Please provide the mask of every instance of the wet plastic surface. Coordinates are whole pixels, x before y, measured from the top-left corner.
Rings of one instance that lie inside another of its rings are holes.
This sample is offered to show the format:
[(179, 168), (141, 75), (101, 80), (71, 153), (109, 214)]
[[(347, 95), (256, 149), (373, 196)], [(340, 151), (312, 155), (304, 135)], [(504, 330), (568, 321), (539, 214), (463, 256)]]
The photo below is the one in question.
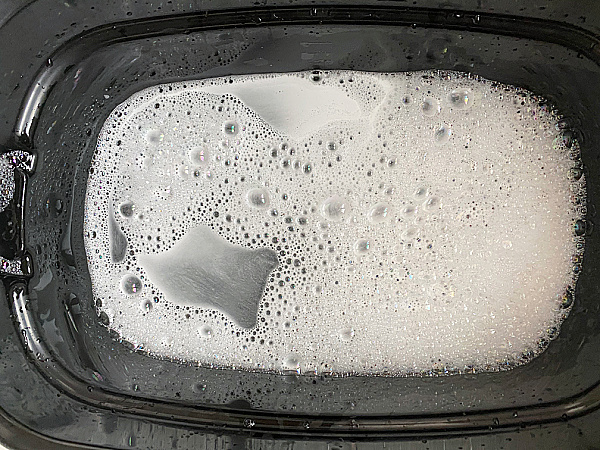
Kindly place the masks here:
[[(0, 84), (0, 143), (8, 149), (25, 150), (36, 156), (34, 173), (17, 167), (17, 192), (25, 188), (26, 198), (17, 196), (0, 226), (14, 230), (4, 238), (1, 255), (15, 261), (29, 255), (20, 275), (5, 276), (6, 299), (1, 308), (0, 405), (6, 420), (22, 424), (29, 432), (6, 425), (1, 436), (48, 436), (57, 441), (121, 448), (198, 448), (210, 441), (219, 446), (248, 445), (252, 436), (285, 439), (313, 438), (326, 446), (338, 439), (405, 439), (488, 433), (534, 427), (541, 437), (540, 424), (568, 421), (564, 434), (575, 433), (582, 443), (593, 437), (588, 414), (600, 406), (600, 327), (598, 322), (597, 237), (592, 231), (600, 170), (596, 154), (600, 141), (600, 47), (597, 35), (600, 11), (562, 12), (561, 7), (507, 12), (537, 19), (509, 16), (468, 4), (459, 10), (409, 8), (391, 2), (366, 8), (335, 6), (314, 8), (286, 3), (286, 8), (244, 9), (237, 5), (219, 5), (225, 11), (171, 10), (168, 3), (133, 8), (68, 4), (50, 7), (38, 0), (0, 26), (0, 59), (4, 62)], [(264, 374), (215, 369), (151, 358), (117, 341), (102, 324), (92, 301), (82, 236), (83, 206), (88, 167), (100, 127), (111, 110), (135, 91), (162, 82), (236, 74), (317, 69), (389, 70), (456, 69), (524, 87), (545, 97), (559, 109), (580, 141), (588, 186), (588, 209), (586, 253), (573, 311), (548, 349), (531, 363), (508, 372), (428, 378), (320, 377)], [(18, 30), (26, 24), (37, 32), (20, 40)], [(508, 435), (486, 438), (501, 445)], [(209, 437), (207, 430), (236, 437)], [(557, 423), (548, 434), (563, 435)], [(40, 11), (56, 20), (41, 21)], [(572, 431), (581, 422), (581, 434)], [(519, 440), (525, 433), (510, 435)], [(465, 443), (457, 437), (457, 448)]]

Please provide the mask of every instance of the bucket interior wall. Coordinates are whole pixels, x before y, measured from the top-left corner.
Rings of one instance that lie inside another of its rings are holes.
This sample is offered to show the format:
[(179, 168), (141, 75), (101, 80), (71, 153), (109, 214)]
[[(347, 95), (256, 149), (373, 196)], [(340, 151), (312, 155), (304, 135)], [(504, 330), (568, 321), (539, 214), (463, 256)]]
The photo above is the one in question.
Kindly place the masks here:
[[(599, 66), (570, 49), (540, 41), (483, 33), (421, 27), (352, 25), (289, 25), (254, 28), (221, 29), (131, 38), (103, 45), (102, 37), (61, 53), (47, 70), (57, 80), (44, 101), (31, 138), (40, 158), (36, 172), (31, 178), (27, 203), (26, 240), (36, 261), (35, 275), (30, 284), (31, 304), (43, 338), (57, 358), (77, 376), (90, 385), (145, 398), (169, 399), (189, 405), (202, 404), (315, 414), (393, 414), (446, 412), (519, 406), (557, 400), (580, 393), (596, 382), (600, 348), (596, 302), (597, 282), (593, 282), (597, 256), (595, 235), (587, 237), (584, 270), (577, 287), (575, 306), (557, 338), (544, 353), (527, 364), (510, 371), (429, 378), (413, 378), (288, 376), (201, 367), (195, 364), (156, 359), (134, 350), (100, 323), (93, 302), (82, 236), (83, 212), (87, 175), (99, 130), (112, 109), (136, 91), (159, 83), (237, 74), (337, 69), (395, 72), (435, 69), (469, 72), (493, 80), (520, 86), (541, 95), (558, 108), (579, 136), (588, 181), (589, 211), (593, 213), (599, 167), (595, 151), (600, 143), (598, 116), (592, 112), (600, 110)], [(54, 206), (58, 198), (63, 203), (60, 212)]]

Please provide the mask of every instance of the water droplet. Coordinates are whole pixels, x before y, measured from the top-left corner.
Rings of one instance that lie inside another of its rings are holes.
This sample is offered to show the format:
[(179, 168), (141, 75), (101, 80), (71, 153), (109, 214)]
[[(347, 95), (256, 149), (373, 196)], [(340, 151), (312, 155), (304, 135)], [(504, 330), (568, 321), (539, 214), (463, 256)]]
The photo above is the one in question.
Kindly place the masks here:
[(269, 205), (269, 196), (268, 191), (264, 188), (253, 188), (248, 191), (246, 195), (246, 200), (249, 206), (258, 209), (266, 209)]
[(123, 202), (119, 207), (119, 212), (122, 216), (126, 218), (130, 218), (134, 215), (135, 209), (135, 205), (130, 201), (126, 201), (128, 202)]
[(188, 156), (191, 163), (196, 166), (201, 167), (208, 165), (210, 156), (210, 152), (207, 148), (203, 147), (194, 147), (189, 151)]
[(123, 293), (127, 295), (132, 295), (140, 293), (142, 289), (142, 282), (137, 276), (133, 275), (127, 275), (122, 278), (120, 287)]
[(440, 111), (440, 107), (439, 102), (435, 99), (428, 97), (429, 98), (425, 98), (425, 99), (421, 105), (421, 110), (424, 115), (430, 117), (434, 115), (438, 112)]
[(202, 393), (206, 391), (207, 387), (207, 385), (201, 382), (197, 382), (193, 384), (192, 390), (196, 393)]
[(465, 89), (456, 89), (451, 92), (448, 99), (450, 106), (454, 109), (463, 110), (467, 109), (471, 106), (472, 102), (472, 96), (469, 90)]
[(322, 216), (328, 220), (336, 222), (342, 221), (348, 212), (348, 208), (346, 200), (339, 196), (335, 195), (330, 197), (324, 201), (321, 207), (321, 212)]
[(354, 247), (354, 252), (359, 255), (364, 255), (368, 253), (371, 247), (370, 242), (368, 239), (360, 239), (355, 242)]
[(164, 135), (161, 131), (157, 130), (149, 130), (146, 134), (146, 138), (147, 142), (151, 144), (156, 145), (160, 144), (164, 139)]
[(226, 121), (223, 126), (223, 131), (226, 135), (233, 136), (238, 134), (239, 130), (239, 125), (234, 121)]
[(212, 328), (208, 325), (205, 324), (199, 328), (199, 333), (203, 338), (207, 338), (209, 339), (213, 337), (213, 332)]
[(380, 223), (386, 220), (390, 212), (389, 206), (385, 203), (378, 203), (369, 211), (368, 216), (369, 221), (373, 223)]
[(434, 140), (437, 145), (442, 145), (448, 142), (452, 133), (450, 127), (444, 125), (437, 129), (434, 134)]

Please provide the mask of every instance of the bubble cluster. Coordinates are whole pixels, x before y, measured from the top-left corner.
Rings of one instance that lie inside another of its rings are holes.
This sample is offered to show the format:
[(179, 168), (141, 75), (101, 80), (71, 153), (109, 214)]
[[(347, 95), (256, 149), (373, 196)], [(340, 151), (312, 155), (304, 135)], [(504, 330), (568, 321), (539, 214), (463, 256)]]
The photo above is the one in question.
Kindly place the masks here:
[(211, 366), (298, 373), (423, 375), (500, 370), (524, 363), (543, 350), (574, 304), (573, 287), (582, 267), (585, 223), (585, 178), (574, 133), (557, 125), (561, 117), (528, 91), (455, 72), (423, 72), (388, 74), (342, 71), (319, 71), (218, 78), (162, 85), (142, 90), (117, 107), (104, 124), (90, 171), (85, 206), (85, 245), (99, 319), (124, 339), (154, 355), (194, 361)]

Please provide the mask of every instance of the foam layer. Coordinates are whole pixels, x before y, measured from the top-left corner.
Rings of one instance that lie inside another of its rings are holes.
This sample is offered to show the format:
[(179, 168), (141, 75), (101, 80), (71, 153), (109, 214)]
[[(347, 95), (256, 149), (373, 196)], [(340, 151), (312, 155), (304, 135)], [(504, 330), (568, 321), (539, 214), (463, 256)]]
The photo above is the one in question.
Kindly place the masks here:
[(559, 117), (529, 92), (463, 74), (429, 72), (386, 74), (341, 71), (231, 77), (163, 85), (141, 91), (116, 108), (104, 124), (90, 171), (86, 202), (85, 241), (94, 295), (104, 322), (137, 348), (157, 355), (252, 370), (378, 374), (421, 374), (504, 369), (524, 362), (542, 350), (568, 313), (583, 251), (583, 238), (576, 235), (574, 225), (584, 212), (585, 191), (576, 142), (563, 132)]

